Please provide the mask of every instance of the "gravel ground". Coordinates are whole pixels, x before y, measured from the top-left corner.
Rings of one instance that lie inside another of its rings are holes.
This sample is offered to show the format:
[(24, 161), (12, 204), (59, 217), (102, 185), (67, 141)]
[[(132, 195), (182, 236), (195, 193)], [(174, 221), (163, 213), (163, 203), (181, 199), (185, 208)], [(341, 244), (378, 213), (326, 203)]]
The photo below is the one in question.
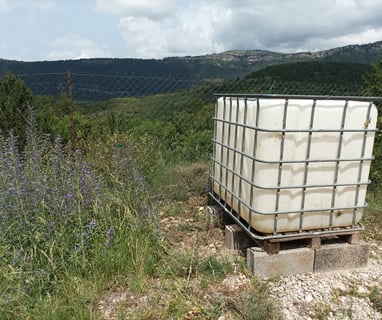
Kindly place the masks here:
[[(379, 298), (379, 308), (370, 300), (373, 290), (377, 290), (382, 295), (382, 242), (375, 242), (367, 241), (370, 246), (368, 266), (360, 269), (289, 276), (268, 280), (271, 295), (279, 305), (281, 311), (281, 315), (284, 320), (341, 320), (382, 320), (382, 297)], [(157, 283), (153, 283), (153, 291), (143, 294), (132, 293), (128, 288), (122, 288), (103, 293), (98, 302), (98, 310), (102, 318), (107, 320), (118, 319), (118, 309), (123, 305), (127, 314), (138, 315), (145, 310), (149, 309), (152, 304), (161, 304), (169, 298), (159, 294), (163, 285), (158, 279)], [(195, 228), (191, 228), (195, 223), (193, 218), (178, 216), (164, 217), (161, 222), (163, 230), (173, 237), (172, 241), (179, 247), (191, 248), (195, 243), (195, 238), (198, 233), (200, 238), (202, 232)], [(251, 273), (242, 274), (239, 270), (227, 276), (221, 283), (216, 285), (212, 293), (228, 294), (234, 296), (244, 292), (252, 277)], [(226, 249), (224, 245), (224, 232), (218, 232), (218, 236), (206, 240), (203, 245), (198, 246), (198, 255), (203, 256), (213, 255), (217, 257), (229, 255), (239, 256), (238, 252)], [(218, 320), (239, 320), (230, 313), (219, 315)], [(196, 209), (197, 213), (202, 209)], [(174, 231), (176, 226), (178, 233)], [(193, 319), (191, 316), (186, 319)]]
[[(375, 320), (382, 319), (382, 314), (372, 303), (369, 298), (373, 288), (378, 288), (382, 294), (382, 243), (370, 243), (370, 257), (367, 267), (353, 270), (349, 270), (282, 277), (269, 280), (270, 295), (278, 302), (284, 320), (341, 320)], [(99, 301), (98, 307), (103, 319), (117, 319), (117, 309), (122, 304), (135, 314), (148, 308), (153, 299), (146, 295), (135, 294), (128, 291), (110, 292)], [(240, 294), (250, 282), (251, 275), (238, 272), (228, 276), (222, 281), (221, 285), (217, 285), (216, 291), (234, 294)], [(239, 320), (229, 313), (220, 316), (217, 320)], [(157, 303), (166, 298), (157, 298)], [(206, 251), (212, 251), (209, 245)], [(162, 284), (155, 285), (160, 288)]]
[(355, 320), (382, 319), (382, 315), (373, 304), (369, 298), (372, 291), (376, 289), (382, 294), (382, 243), (370, 243), (370, 257), (367, 267), (354, 270), (350, 270), (300, 275), (285, 277), (270, 281), (271, 295), (279, 302), (284, 320), (301, 319), (325, 319), (329, 320), (336, 319), (350, 319)]

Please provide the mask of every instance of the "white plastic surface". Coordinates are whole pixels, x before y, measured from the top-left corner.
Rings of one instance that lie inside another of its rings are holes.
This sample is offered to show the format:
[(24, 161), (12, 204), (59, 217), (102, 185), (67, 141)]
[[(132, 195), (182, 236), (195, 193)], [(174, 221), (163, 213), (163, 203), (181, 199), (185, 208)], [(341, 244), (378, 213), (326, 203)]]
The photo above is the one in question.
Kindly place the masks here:
[[(302, 230), (321, 229), (352, 226), (354, 209), (330, 211), (326, 208), (343, 208), (364, 205), (367, 185), (351, 185), (360, 182), (367, 182), (370, 168), (370, 161), (363, 161), (360, 173), (360, 161), (324, 162), (330, 159), (347, 159), (362, 158), (371, 158), (375, 132), (367, 132), (364, 146), (365, 126), (369, 129), (376, 129), (377, 109), (373, 104), (369, 119), (367, 119), (368, 102), (349, 101), (344, 122), (344, 130), (362, 130), (358, 132), (343, 132), (342, 138), (338, 130), (341, 129), (345, 100), (317, 100), (314, 110), (314, 119), (312, 129), (319, 130), (309, 136), (309, 132), (298, 132), (310, 128), (313, 100), (292, 99), (288, 101), (285, 126), (286, 130), (296, 130), (297, 132), (286, 132), (284, 138), (282, 133), (285, 108), (285, 99), (260, 98), (258, 106), (256, 99), (248, 100), (246, 107), (243, 99), (230, 99), (219, 98), (217, 104), (215, 134), (214, 155), (215, 162), (213, 166), (213, 191), (257, 231), (268, 234), (274, 232), (276, 212), (293, 212), (277, 215), (277, 232), (299, 231), (302, 220)], [(320, 161), (307, 163), (282, 163), (280, 175), (279, 160), (306, 160), (307, 158)], [(329, 185), (336, 183), (344, 186), (317, 187), (303, 189), (303, 185)], [(362, 216), (362, 209), (357, 209), (354, 223), (358, 223)], [(300, 210), (306, 210), (301, 220)], [(260, 128), (276, 132), (263, 132)], [(265, 163), (273, 160), (277, 163)]]

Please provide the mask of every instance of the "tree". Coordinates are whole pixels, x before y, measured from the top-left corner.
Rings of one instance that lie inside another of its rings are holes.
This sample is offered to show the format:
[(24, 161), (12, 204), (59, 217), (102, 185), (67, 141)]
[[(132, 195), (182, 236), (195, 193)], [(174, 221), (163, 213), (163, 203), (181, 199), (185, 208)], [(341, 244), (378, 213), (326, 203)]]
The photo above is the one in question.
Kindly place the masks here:
[[(365, 75), (364, 80), (367, 87), (367, 92), (369, 96), (382, 97), (382, 60), (372, 65), (371, 71)], [(377, 133), (374, 146), (374, 153), (375, 159), (372, 164), (371, 171), (371, 178), (374, 187), (380, 187), (382, 180), (382, 137), (381, 133)], [(382, 120), (382, 103), (377, 101), (378, 113), (379, 113), (377, 125), (378, 128), (381, 128)]]
[(364, 81), (367, 87), (368, 91), (368, 95), (373, 96), (382, 96), (382, 60), (381, 60), (375, 64), (374, 63), (371, 67), (371, 71), (365, 74)]
[[(64, 143), (71, 142), (73, 147), (75, 147), (71, 129), (75, 131), (75, 137), (78, 143), (84, 142), (90, 134), (91, 128), (90, 124), (87, 118), (78, 111), (73, 111), (72, 106), (74, 103), (67, 95), (62, 94), (57, 98), (46, 96), (36, 96), (33, 100), (33, 105), (36, 110), (38, 130), (39, 134), (49, 134), (53, 140), (58, 136), (60, 136)], [(72, 112), (73, 119), (70, 119), (70, 114)]]
[(24, 82), (8, 71), (0, 81), (0, 129), (4, 134), (8, 135), (11, 133), (18, 138), (18, 139), (22, 144), (25, 140), (26, 117), (27, 119), (28, 106), (31, 102), (33, 98), (32, 91), (25, 86)]

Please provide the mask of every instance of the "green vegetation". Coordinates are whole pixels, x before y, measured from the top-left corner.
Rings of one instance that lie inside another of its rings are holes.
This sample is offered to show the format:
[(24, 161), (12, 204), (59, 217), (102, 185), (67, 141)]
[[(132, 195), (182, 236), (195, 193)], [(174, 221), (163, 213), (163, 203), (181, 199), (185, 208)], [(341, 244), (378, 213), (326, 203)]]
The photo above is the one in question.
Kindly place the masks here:
[(288, 94), (320, 95), (345, 96), (364, 96), (366, 89), (363, 78), (371, 69), (370, 65), (356, 63), (334, 62), (330, 62), (319, 60), (307, 61), (281, 64), (270, 66), (248, 75), (245, 79), (248, 81), (269, 83), (268, 91), (263, 93)]
[[(65, 94), (55, 98), (45, 96), (33, 96), (22, 81), (8, 73), (0, 82), (0, 110), (7, 110), (7, 118), (0, 118), (0, 194), (1, 233), (0, 240), (0, 319), (101, 319), (108, 313), (120, 319), (215, 319), (224, 314), (236, 319), (280, 319), (277, 303), (269, 297), (266, 282), (257, 281), (239, 282), (239, 286), (231, 289), (228, 279), (248, 279), (243, 256), (223, 256), (215, 244), (221, 242), (222, 230), (219, 218), (207, 213), (211, 141), (213, 132), (214, 92), (307, 93), (305, 78), (297, 75), (294, 83), (270, 67), (268, 76), (264, 71), (241, 80), (211, 83), (186, 91), (146, 96), (113, 99), (103, 102), (73, 104)], [(368, 195), (370, 206), (365, 214), (366, 236), (378, 241), (382, 227), (380, 197), (382, 145), (379, 136), (376, 142), (372, 176), (375, 182)], [(341, 64), (345, 71), (348, 66), (360, 76), (353, 86), (379, 94), (382, 64), (374, 65), (366, 77), (366, 87), (358, 81), (364, 73), (363, 66)], [(316, 68), (329, 71), (337, 64), (313, 64), (301, 64), (302, 72)], [(320, 81), (328, 81), (324, 71), (309, 88), (311, 94), (321, 94)], [(342, 73), (332, 91), (343, 95), (342, 82), (347, 76)], [(380, 293), (377, 289), (372, 291), (369, 298), (379, 309)], [(70, 135), (70, 118), (74, 114), (75, 141)], [(6, 119), (16, 117), (21, 111), (23, 116), (10, 126)], [(16, 108), (19, 100), (23, 102), (23, 110)], [(325, 318), (326, 310), (322, 310), (321, 318)]]
[[(2, 138), (0, 142), (0, 173), (2, 177), (0, 188), (2, 196), (0, 200), (2, 233), (1, 240), (1, 300), (0, 315), (1, 319), (14, 318), (38, 318), (42, 307), (51, 314), (46, 318), (89, 318), (89, 294), (94, 299), (97, 290), (110, 279), (130, 275), (137, 283), (135, 289), (144, 285), (146, 276), (152, 274), (161, 258), (162, 244), (154, 208), (145, 196), (144, 186), (139, 170), (129, 154), (122, 154), (116, 149), (110, 160), (112, 165), (108, 176), (99, 174), (80, 152), (73, 152), (62, 144), (58, 139), (53, 143), (35, 134), (32, 118), (29, 122), (32, 126), (27, 128), (27, 143), (22, 154), (18, 151), (15, 137)], [(134, 202), (126, 201), (133, 198)]]
[(275, 65), (268, 67), (247, 76), (246, 78), (267, 79), (271, 79), (276, 81), (293, 82), (318, 83), (322, 85), (324, 83), (338, 84), (342, 85), (352, 83), (362, 85), (363, 75), (371, 70), (370, 65), (365, 64), (338, 62), (325, 62), (317, 60), (315, 61), (310, 61), (290, 63)]
[[(381, 61), (371, 66), (371, 71), (364, 76), (364, 81), (366, 85), (367, 89), (367, 94), (370, 96), (382, 96), (382, 61)], [(372, 187), (379, 190), (382, 182), (382, 136), (380, 132), (376, 136), (374, 148), (374, 153), (375, 159), (372, 164), (371, 177), (373, 183)], [(377, 103), (378, 111), (378, 121), (377, 125), (379, 129), (382, 129), (382, 102)]]
[(31, 90), (27, 89), (22, 81), (9, 72), (8, 71), (0, 81), (0, 129), (6, 134), (12, 134), (19, 137), (21, 143), (25, 143), (25, 126), (26, 120), (25, 116), (29, 101), (32, 99), (32, 94)]
[[(190, 215), (187, 205), (174, 206), (170, 199), (154, 204), (144, 177), (136, 159), (144, 159), (140, 149), (124, 136), (114, 136), (106, 141), (93, 142), (88, 147), (93, 151), (88, 154), (83, 154), (63, 145), (59, 139), (54, 142), (37, 135), (33, 127), (28, 127), (27, 143), (23, 155), (19, 152), (13, 136), (2, 138), (0, 150), (1, 160), (0, 164), (2, 180), (0, 189), (3, 196), (0, 202), (3, 232), (0, 239), (2, 251), (0, 266), (1, 272), (0, 318), (5, 319), (97, 319), (102, 317), (98, 306), (123, 290), (127, 296), (120, 306), (111, 303), (120, 318), (143, 319), (165, 318), (192, 319), (215, 318), (230, 309), (224, 297), (212, 285), (219, 285), (224, 278), (238, 268), (236, 261), (200, 253), (200, 246), (207, 246), (220, 233), (219, 224), (203, 211), (193, 215), (192, 221), (185, 221), (181, 230), (178, 225), (169, 225), (164, 234), (159, 225), (159, 210), (163, 211), (164, 216), (175, 218)], [(201, 164), (194, 164), (188, 169), (179, 167), (179, 187), (198, 195), (205, 183), (206, 168)], [(132, 297), (145, 297), (150, 300), (142, 300), (140, 306), (127, 305)], [(185, 244), (183, 249), (175, 237), (182, 237)], [(261, 304), (265, 298), (258, 294), (256, 303)], [(188, 186), (187, 181), (197, 178), (193, 186)], [(28, 123), (33, 124), (33, 109), (31, 119)], [(208, 293), (217, 291), (217, 296)], [(206, 200), (199, 200), (201, 206)]]
[(382, 294), (381, 289), (377, 287), (373, 287), (369, 295), (369, 299), (379, 312), (382, 312)]

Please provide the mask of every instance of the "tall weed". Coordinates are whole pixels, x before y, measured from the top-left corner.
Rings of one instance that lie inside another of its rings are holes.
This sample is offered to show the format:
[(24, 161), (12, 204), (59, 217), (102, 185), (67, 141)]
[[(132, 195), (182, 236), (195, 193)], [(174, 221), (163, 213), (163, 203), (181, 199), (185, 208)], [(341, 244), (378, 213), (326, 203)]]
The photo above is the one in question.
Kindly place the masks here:
[[(110, 164), (109, 175), (95, 168), (81, 151), (73, 152), (71, 148), (62, 144), (59, 137), (53, 143), (46, 137), (36, 135), (33, 110), (30, 110), (25, 148), (21, 152), (18, 146), (16, 137), (0, 135), (0, 231), (0, 318), (29, 318), (38, 304), (41, 311), (53, 309), (42, 305), (42, 300), (57, 309), (54, 314), (60, 314), (64, 319), (67, 312), (69, 317), (88, 312), (89, 306), (77, 304), (78, 310), (70, 310), (66, 307), (77, 293), (69, 291), (66, 285), (68, 279), (93, 279), (107, 271), (110, 276), (119, 274), (126, 271), (134, 277), (144, 280), (145, 274), (153, 271), (157, 264), (161, 244), (155, 209), (147, 199), (145, 191), (145, 182), (138, 165), (127, 148), (124, 152), (114, 149), (107, 160)], [(91, 293), (84, 294), (83, 300), (92, 301), (86, 295)], [(144, 285), (137, 283), (137, 288)]]

